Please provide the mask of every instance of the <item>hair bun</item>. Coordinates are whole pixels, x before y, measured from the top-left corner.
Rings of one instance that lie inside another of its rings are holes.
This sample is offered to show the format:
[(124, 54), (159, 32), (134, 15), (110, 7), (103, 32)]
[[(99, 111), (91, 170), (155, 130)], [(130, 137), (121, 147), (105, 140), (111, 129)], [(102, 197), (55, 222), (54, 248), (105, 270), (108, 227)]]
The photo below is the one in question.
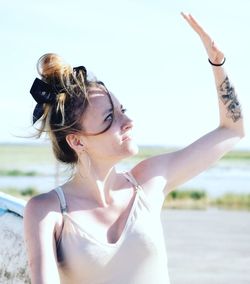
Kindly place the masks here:
[(72, 74), (72, 69), (70, 65), (66, 64), (62, 58), (58, 55), (53, 53), (47, 53), (40, 57), (37, 64), (37, 70), (40, 76), (46, 80), (47, 81), (52, 81), (55, 79), (63, 78), (64, 76), (68, 76), (71, 72)]

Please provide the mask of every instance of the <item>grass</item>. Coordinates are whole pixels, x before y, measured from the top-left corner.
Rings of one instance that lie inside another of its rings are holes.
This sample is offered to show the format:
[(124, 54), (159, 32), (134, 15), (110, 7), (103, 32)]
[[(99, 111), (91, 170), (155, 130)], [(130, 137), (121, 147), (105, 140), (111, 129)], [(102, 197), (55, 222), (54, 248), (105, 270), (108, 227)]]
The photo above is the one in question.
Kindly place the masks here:
[[(137, 158), (142, 159), (146, 158), (163, 153), (171, 152), (174, 151), (179, 150), (174, 148), (170, 148), (159, 146), (140, 146), (140, 148)], [(224, 160), (250, 160), (250, 151), (236, 150), (228, 153), (221, 158)]]
[(18, 145), (14, 144), (2, 144), (0, 147), (0, 164), (2, 170), (7, 169), (21, 169), (24, 167), (29, 166), (33, 164), (45, 165), (55, 163), (55, 160), (51, 148), (48, 144), (40, 145), (34, 145), (22, 144)]
[(6, 187), (8, 188), (4, 188), (0, 189), (0, 191), (13, 196), (19, 198), (26, 200), (30, 199), (31, 197), (39, 194), (39, 191), (34, 187), (28, 187), (21, 189), (16, 188), (12, 187)]
[(231, 193), (225, 194), (217, 198), (212, 198), (207, 195), (206, 192), (198, 189), (188, 190), (180, 189), (171, 192), (167, 197), (164, 202), (163, 208), (166, 209), (206, 209), (210, 207), (224, 208), (227, 209), (250, 210), (250, 194), (235, 194)]
[(250, 194), (237, 194), (230, 193), (223, 195), (224, 196), (218, 198), (215, 200), (213, 200), (211, 204), (217, 207), (221, 207), (228, 208), (237, 209), (242, 208), (249, 209), (250, 211)]
[(0, 176), (35, 176), (38, 174), (34, 171), (23, 171), (16, 169), (12, 169), (14, 170), (0, 170)]
[(223, 159), (228, 160), (250, 160), (250, 151), (232, 151), (228, 153), (223, 157)]
[(163, 206), (164, 209), (206, 209), (209, 205), (209, 199), (205, 191), (198, 189), (191, 189), (187, 190), (183, 189), (177, 189), (169, 193), (165, 200)]

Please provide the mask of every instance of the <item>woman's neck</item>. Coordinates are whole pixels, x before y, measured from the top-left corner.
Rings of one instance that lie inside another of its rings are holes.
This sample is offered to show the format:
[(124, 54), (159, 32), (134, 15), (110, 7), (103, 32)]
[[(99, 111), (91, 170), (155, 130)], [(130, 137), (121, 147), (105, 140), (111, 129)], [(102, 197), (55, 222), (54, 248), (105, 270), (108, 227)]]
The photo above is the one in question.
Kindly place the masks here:
[(68, 184), (71, 192), (74, 191), (77, 195), (92, 201), (96, 202), (100, 207), (106, 207), (113, 202), (112, 197), (111, 191), (114, 187), (117, 176), (116, 170), (113, 164), (112, 166), (103, 163), (99, 163), (96, 165), (92, 162), (85, 163), (79, 162), (76, 168), (75, 175)]

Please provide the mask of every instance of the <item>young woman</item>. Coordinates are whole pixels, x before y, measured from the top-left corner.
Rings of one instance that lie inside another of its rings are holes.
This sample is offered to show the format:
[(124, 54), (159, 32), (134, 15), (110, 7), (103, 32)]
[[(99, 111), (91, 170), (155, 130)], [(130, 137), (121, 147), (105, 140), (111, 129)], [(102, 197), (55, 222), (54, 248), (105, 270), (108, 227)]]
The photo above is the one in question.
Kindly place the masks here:
[(38, 135), (45, 131), (49, 134), (55, 155), (58, 160), (74, 166), (74, 176), (63, 185), (47, 193), (36, 196), (29, 201), (26, 207), (24, 219), (25, 233), (31, 279), (33, 284), (52, 283), (89, 284), (154, 284), (169, 283), (166, 252), (160, 218), (160, 211), (166, 195), (177, 186), (203, 171), (229, 151), (244, 135), (241, 109), (233, 86), (223, 67), (225, 60), (224, 54), (217, 48), (211, 38), (190, 15), (181, 14), (199, 36), (207, 52), (213, 72), (218, 93), (220, 117), (219, 126), (187, 147), (178, 151), (152, 157), (141, 162), (126, 173), (118, 173), (114, 166), (121, 160), (137, 153), (137, 147), (133, 141), (132, 134), (133, 122), (127, 115), (119, 100), (110, 93), (102, 82), (88, 79), (87, 72), (83, 66), (72, 68), (63, 62), (59, 56), (54, 54), (46, 54), (39, 59), (38, 68), (41, 78), (35, 80), (30, 92), (37, 103), (33, 115), (33, 123), (40, 122), (40, 129)]

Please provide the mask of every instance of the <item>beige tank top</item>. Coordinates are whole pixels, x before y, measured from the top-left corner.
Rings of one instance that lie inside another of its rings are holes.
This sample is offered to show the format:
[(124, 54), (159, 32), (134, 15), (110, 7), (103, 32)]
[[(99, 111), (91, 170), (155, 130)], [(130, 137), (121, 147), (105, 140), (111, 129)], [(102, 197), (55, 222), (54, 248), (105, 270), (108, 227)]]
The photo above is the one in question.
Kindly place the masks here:
[(168, 273), (167, 258), (165, 245), (160, 215), (160, 211), (151, 207), (143, 190), (130, 173), (126, 173), (125, 176), (133, 185), (136, 192), (132, 207), (121, 235), (116, 243), (107, 243), (99, 241), (97, 236), (93, 236), (87, 232), (87, 228), (83, 228), (67, 214), (67, 206), (64, 195), (63, 190), (59, 187), (55, 189), (60, 201), (63, 218), (63, 226), (60, 238), (57, 243), (57, 250), (58, 268), (61, 284), (70, 284), (170, 284)]

